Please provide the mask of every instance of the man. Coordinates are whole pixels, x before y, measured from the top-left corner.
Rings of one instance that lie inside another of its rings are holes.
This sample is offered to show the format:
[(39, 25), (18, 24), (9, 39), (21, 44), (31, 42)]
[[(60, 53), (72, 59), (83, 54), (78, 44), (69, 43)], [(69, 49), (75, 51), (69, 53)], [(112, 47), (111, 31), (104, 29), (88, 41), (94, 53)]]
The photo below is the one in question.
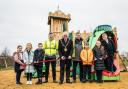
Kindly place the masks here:
[(114, 42), (110, 39), (108, 37), (106, 33), (102, 34), (102, 39), (104, 40), (101, 41), (102, 45), (102, 47), (103, 45), (107, 53), (107, 58), (105, 60), (105, 66), (108, 71), (114, 72), (116, 69), (116, 68), (113, 63), (114, 57), (116, 53), (116, 49), (114, 45)]
[(83, 42), (83, 38), (82, 40), (81, 35), (79, 31), (78, 33), (77, 31), (76, 36), (74, 43), (75, 41), (74, 46), (74, 55), (75, 53), (74, 58), (73, 60), (72, 58), (73, 62), (73, 81), (75, 84), (76, 80), (76, 69), (78, 64), (79, 64), (80, 76), (80, 80), (82, 83), (83, 73), (83, 66), (80, 56), (81, 51), (83, 48), (83, 44), (82, 46)]
[(64, 32), (62, 37), (63, 38), (59, 40), (58, 52), (60, 57), (60, 80), (59, 84), (63, 84), (64, 79), (64, 75), (65, 65), (66, 67), (66, 83), (71, 83), (69, 77), (70, 77), (70, 73), (71, 59), (73, 51), (73, 44), (72, 39), (71, 41), (68, 37), (68, 33), (66, 32)]
[(57, 41), (54, 40), (53, 33), (49, 33), (49, 39), (46, 41), (45, 42), (43, 48), (44, 46), (45, 52), (45, 62), (46, 60), (45, 64), (46, 68), (45, 77), (45, 83), (49, 82), (48, 81), (49, 71), (50, 62), (51, 63), (52, 69), (52, 71), (53, 83), (57, 83), (56, 78), (56, 57), (57, 53), (58, 45)]
[(42, 43), (38, 43), (38, 47), (34, 52), (34, 60), (33, 60), (34, 62), (34, 66), (37, 72), (38, 82), (37, 80), (36, 84), (42, 84), (42, 72), (43, 62), (42, 62), (44, 58), (44, 50), (41, 48), (43, 47)]

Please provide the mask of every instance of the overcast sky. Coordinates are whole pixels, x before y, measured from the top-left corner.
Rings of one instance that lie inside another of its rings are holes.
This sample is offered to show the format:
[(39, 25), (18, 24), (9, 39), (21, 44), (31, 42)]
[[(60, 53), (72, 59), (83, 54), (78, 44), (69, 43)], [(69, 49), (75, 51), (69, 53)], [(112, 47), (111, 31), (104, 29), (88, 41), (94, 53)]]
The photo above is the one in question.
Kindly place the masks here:
[(11, 53), (16, 50), (16, 46), (19, 44), (25, 46), (27, 42), (32, 42), (34, 50), (36, 48), (37, 44), (37, 43), (42, 42), (47, 39), (47, 36), (49, 27), (47, 24), (48, 17), (48, 13), (51, 11), (53, 12), (58, 9), (57, 8), (59, 4), (60, 10), (61, 10), (66, 13), (70, 13), (71, 15), (71, 19), (72, 19), (69, 24), (69, 27), (70, 31), (75, 30), (75, 31), (80, 30), (82, 31), (85, 30), (88, 32), (95, 29), (96, 26), (103, 24), (109, 24), (117, 27), (119, 40), (118, 42), (119, 44), (119, 50), (120, 52), (124, 51), (128, 51), (128, 24), (128, 0), (0, 0), (0, 51), (2, 51), (4, 47), (8, 47), (9, 48)]

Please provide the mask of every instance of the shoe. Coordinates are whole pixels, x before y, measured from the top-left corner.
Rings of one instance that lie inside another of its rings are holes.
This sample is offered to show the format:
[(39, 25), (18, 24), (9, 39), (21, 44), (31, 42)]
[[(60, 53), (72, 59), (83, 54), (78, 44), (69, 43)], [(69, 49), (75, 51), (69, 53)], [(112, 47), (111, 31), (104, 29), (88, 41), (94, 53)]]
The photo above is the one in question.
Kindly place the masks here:
[(84, 79), (83, 78), (82, 83), (86, 83), (86, 81), (88, 80)]
[(26, 84), (27, 84), (28, 86), (29, 82), (28, 80)]
[(53, 79), (53, 83), (58, 83), (58, 81), (54, 80)]
[(42, 84), (42, 79), (40, 79), (34, 84)]
[(42, 83), (48, 83), (48, 80), (46, 80)]
[(15, 83), (18, 85), (22, 85), (22, 83), (20, 82)]
[(90, 80), (88, 81), (91, 83), (94, 81)]
[(64, 83), (62, 82), (61, 80), (59, 83), (60, 85)]
[(71, 82), (70, 82), (69, 78), (67, 81), (66, 79), (66, 83), (73, 83)]
[(76, 80), (73, 80), (73, 83), (76, 83)]
[(32, 85), (32, 81), (29, 81), (29, 84)]
[(99, 83), (103, 83), (103, 80), (100, 80)]

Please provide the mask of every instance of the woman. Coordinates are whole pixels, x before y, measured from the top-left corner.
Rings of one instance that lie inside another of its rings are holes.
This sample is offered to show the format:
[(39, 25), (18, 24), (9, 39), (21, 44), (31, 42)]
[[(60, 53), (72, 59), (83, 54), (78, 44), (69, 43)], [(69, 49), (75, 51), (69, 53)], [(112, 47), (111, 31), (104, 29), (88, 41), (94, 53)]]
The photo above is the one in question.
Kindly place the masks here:
[(96, 72), (97, 80), (98, 83), (102, 83), (103, 82), (102, 79), (102, 71), (105, 69), (104, 62), (105, 57), (107, 57), (106, 54), (106, 53), (101, 45), (101, 43), (102, 42), (98, 41), (97, 40), (96, 45), (93, 50), (94, 54), (94, 68)]
[(13, 53), (13, 57), (15, 62), (15, 64), (14, 68), (15, 66), (14, 70), (15, 68), (16, 78), (16, 84), (22, 84), (20, 81), (21, 74), (24, 69), (23, 67), (24, 67), (23, 59), (22, 46), (20, 45), (17, 46), (17, 51)]
[(25, 84), (32, 84), (32, 74), (34, 71), (34, 66), (32, 65), (33, 59), (34, 54), (32, 50), (32, 44), (31, 43), (27, 43), (25, 51), (23, 53), (23, 58), (24, 62), (26, 65), (25, 72), (27, 75), (27, 83)]

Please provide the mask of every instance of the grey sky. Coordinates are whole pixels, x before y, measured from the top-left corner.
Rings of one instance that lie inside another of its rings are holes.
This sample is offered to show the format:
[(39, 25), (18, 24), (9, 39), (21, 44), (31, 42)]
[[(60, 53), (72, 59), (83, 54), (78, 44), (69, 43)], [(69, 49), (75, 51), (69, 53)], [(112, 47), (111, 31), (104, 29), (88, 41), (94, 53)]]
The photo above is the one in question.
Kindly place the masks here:
[(1, 37), (0, 44), (0, 52), (4, 47), (8, 47), (11, 51), (12, 52), (16, 49), (16, 45), (21, 44), (22, 44), (24, 47), (27, 42), (32, 42), (34, 47), (33, 48), (35, 49), (37, 45), (38, 42), (42, 42), (47, 39), (47, 35), (49, 27), (47, 24), (47, 20), (48, 14), (51, 10), (52, 12), (56, 10), (58, 5), (59, 4), (61, 10), (66, 13), (70, 13), (71, 15), (71, 22), (69, 23), (69, 27), (70, 31), (75, 30), (75, 31), (79, 30), (83, 31), (84, 30), (91, 31), (90, 29), (94, 30), (95, 27), (101, 24), (112, 24), (110, 25), (115, 26), (118, 28), (119, 46), (119, 50), (122, 51), (128, 51), (127, 41), (128, 35), (128, 1), (126, 0), (0, 0), (0, 39)]

